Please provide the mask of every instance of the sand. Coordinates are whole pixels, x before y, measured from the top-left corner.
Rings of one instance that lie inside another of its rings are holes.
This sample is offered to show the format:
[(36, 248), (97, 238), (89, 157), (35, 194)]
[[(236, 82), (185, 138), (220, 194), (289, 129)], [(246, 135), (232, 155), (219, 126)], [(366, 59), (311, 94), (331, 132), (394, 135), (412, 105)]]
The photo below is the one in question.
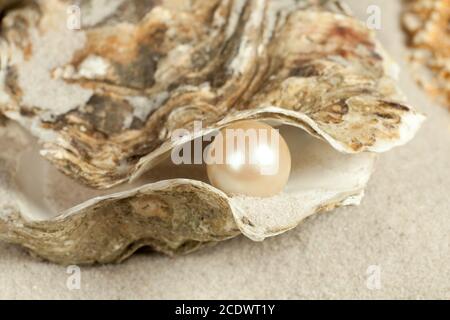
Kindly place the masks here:
[(450, 113), (433, 103), (415, 84), (405, 62), (406, 55), (398, 17), (399, 1), (383, 0), (348, 0), (357, 15), (365, 19), (367, 6), (373, 4), (382, 7), (382, 29), (379, 36), (386, 48), (402, 66), (400, 83), (411, 104), (429, 116), (414, 142), (383, 155), (380, 159), (361, 206), (343, 208), (309, 218), (297, 228), (283, 235), (258, 243), (240, 237), (186, 257), (172, 258), (150, 253), (136, 255), (121, 265), (81, 267), (81, 286), (79, 290), (71, 290), (65, 285), (69, 275), (66, 268), (36, 260), (18, 247), (0, 243), (0, 298), (49, 299), (306, 299), (325, 299), (376, 299), (383, 298), (406, 299), (427, 298), (450, 299)]

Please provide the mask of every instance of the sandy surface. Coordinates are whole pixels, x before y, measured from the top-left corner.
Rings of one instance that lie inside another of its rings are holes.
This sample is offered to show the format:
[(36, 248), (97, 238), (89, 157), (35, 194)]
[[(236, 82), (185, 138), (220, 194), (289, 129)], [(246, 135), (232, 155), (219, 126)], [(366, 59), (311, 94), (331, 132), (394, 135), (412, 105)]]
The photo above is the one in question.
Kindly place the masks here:
[[(430, 117), (415, 140), (407, 146), (396, 149), (382, 156), (377, 165), (377, 169), (362, 205), (358, 207), (340, 209), (310, 218), (294, 230), (261, 243), (255, 243), (241, 237), (189, 256), (174, 259), (154, 254), (139, 254), (121, 265), (81, 268), (81, 289), (69, 290), (66, 285), (67, 277), (66, 268), (35, 260), (18, 247), (0, 243), (0, 298), (19, 298), (36, 299), (67, 298), (174, 299), (233, 299), (388, 298), (433, 298), (450, 299), (450, 114), (445, 109), (434, 106), (413, 82), (404, 61), (406, 56), (403, 46), (403, 36), (399, 30), (397, 16), (399, 1), (385, 0), (348, 0), (359, 17), (366, 17), (366, 9), (369, 4), (381, 5), (383, 22), (380, 37), (388, 50), (402, 66), (401, 84), (411, 103)], [(377, 274), (373, 270), (379, 270), (379, 290), (367, 285)]]

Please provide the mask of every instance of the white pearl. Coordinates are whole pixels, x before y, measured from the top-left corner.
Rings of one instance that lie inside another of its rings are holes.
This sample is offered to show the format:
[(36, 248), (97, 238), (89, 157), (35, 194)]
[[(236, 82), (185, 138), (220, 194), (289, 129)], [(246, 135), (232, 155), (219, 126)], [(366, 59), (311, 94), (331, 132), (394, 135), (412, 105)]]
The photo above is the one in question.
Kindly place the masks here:
[(282, 191), (288, 180), (291, 168), (291, 156), (286, 142), (276, 129), (266, 124), (255, 121), (239, 121), (221, 130), (209, 147), (206, 160), (208, 177), (212, 185), (230, 195), (244, 195), (256, 197), (269, 197), (277, 194)]

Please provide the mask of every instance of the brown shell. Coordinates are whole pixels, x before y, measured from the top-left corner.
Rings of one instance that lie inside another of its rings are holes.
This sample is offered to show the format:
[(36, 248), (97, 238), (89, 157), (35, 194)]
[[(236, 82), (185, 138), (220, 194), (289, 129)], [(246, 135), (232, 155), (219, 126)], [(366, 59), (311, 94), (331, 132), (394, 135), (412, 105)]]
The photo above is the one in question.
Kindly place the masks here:
[(59, 172), (39, 156), (33, 139), (25, 131), (12, 121), (4, 121), (0, 129), (0, 234), (1, 240), (22, 245), (36, 255), (54, 262), (64, 264), (83, 264), (120, 262), (142, 247), (149, 247), (156, 251), (171, 255), (185, 253), (243, 234), (256, 241), (282, 233), (293, 228), (310, 215), (342, 205), (354, 205), (359, 203), (372, 172), (375, 158), (373, 154), (346, 155), (337, 152), (327, 144), (296, 129), (288, 127), (282, 132), (290, 145), (293, 156), (292, 176), (285, 192), (272, 198), (230, 197), (206, 183), (204, 168), (159, 165), (154, 174), (145, 176), (135, 185), (109, 191), (92, 190), (76, 183)]
[[(0, 71), (0, 111), (3, 116), (0, 125), (0, 239), (21, 245), (40, 257), (63, 264), (120, 262), (141, 247), (147, 246), (167, 254), (183, 253), (242, 234), (256, 241), (290, 230), (310, 215), (340, 206), (359, 204), (373, 170), (376, 154), (407, 142), (415, 135), (424, 117), (405, 104), (395, 84), (396, 66), (385, 53), (370, 30), (350, 16), (335, 11), (334, 1), (319, 6), (317, 1), (265, 0), (108, 0), (108, 7), (100, 0), (81, 0), (81, 30), (72, 30), (70, 0), (39, 0), (8, 7), (1, 24)], [(230, 197), (208, 184), (202, 168), (164, 168), (164, 163), (173, 148), (241, 119), (259, 119), (281, 123), (293, 157), (292, 173), (285, 192), (272, 198)], [(179, 140), (171, 139), (172, 133), (179, 128), (191, 130), (191, 134)], [(204, 129), (198, 133), (192, 130), (194, 121), (203, 121)], [(50, 160), (54, 167), (42, 160), (39, 154)]]
[(403, 25), (408, 35), (409, 44), (413, 51), (410, 58), (417, 81), (428, 93), (436, 98), (444, 104), (450, 111), (450, 68), (449, 64), (450, 58), (450, 2), (447, 0), (404, 0)]
[(7, 67), (2, 74), (4, 94), (0, 97), (0, 112), (20, 123), (40, 139), (44, 156), (67, 175), (95, 188), (108, 188), (127, 181), (143, 168), (150, 170), (161, 149), (175, 145), (170, 136), (176, 128), (191, 128), (194, 121), (201, 120), (205, 127), (216, 128), (232, 120), (253, 117), (257, 114), (302, 126), (315, 136), (323, 138), (339, 151), (350, 153), (365, 151), (385, 151), (412, 138), (423, 118), (403, 103), (394, 82), (394, 65), (385, 54), (371, 32), (363, 24), (348, 16), (328, 11), (307, 1), (237, 0), (233, 1), (201, 0), (187, 2), (174, 0), (113, 1), (107, 10), (99, 10), (102, 1), (82, 1), (81, 11), (83, 24), (80, 31), (66, 28), (68, 0), (47, 0), (34, 2), (8, 12), (2, 22), (3, 56), (7, 57)]

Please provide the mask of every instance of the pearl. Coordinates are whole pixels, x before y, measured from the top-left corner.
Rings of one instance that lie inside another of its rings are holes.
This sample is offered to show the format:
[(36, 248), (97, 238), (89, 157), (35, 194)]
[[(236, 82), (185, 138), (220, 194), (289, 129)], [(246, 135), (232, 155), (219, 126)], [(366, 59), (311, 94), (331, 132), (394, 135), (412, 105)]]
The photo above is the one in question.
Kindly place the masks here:
[(223, 128), (208, 147), (206, 159), (208, 177), (212, 185), (230, 195), (243, 195), (257, 197), (268, 197), (276, 195), (282, 191), (288, 180), (291, 168), (291, 157), (289, 149), (285, 141), (276, 129), (266, 124), (255, 121), (240, 121)]

